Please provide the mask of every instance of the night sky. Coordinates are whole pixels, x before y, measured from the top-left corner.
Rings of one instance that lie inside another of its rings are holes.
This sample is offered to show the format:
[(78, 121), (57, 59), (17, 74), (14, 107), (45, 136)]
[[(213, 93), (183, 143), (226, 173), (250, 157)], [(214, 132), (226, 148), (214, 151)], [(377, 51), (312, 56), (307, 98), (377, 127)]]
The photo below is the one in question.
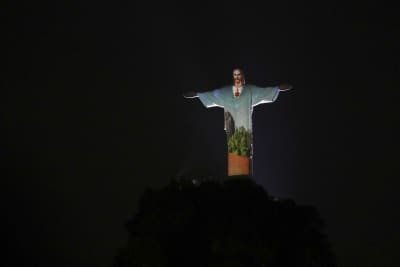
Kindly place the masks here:
[(128, 238), (124, 225), (135, 212), (140, 195), (149, 187), (157, 188), (168, 183), (171, 178), (194, 173), (222, 175), (226, 172), (226, 141), (223, 129), (223, 109), (206, 109), (198, 99), (184, 99), (181, 94), (188, 91), (207, 91), (230, 83), (233, 67), (243, 67), (247, 82), (261, 86), (274, 86), (286, 81), (295, 87), (291, 92), (282, 92), (275, 103), (256, 106), (253, 114), (254, 132), (254, 179), (273, 195), (316, 207), (327, 224), (326, 231), (338, 258), (339, 266), (400, 266), (398, 251), (400, 236), (399, 196), (398, 120), (397, 103), (400, 85), (398, 13), (394, 7), (371, 1), (356, 4), (325, 1), (314, 3), (275, 1), (261, 4), (232, 1), (186, 3), (126, 2), (49, 1), (49, 3), (33, 1), (4, 4), (0, 16), (6, 28), (2, 33), (2, 68), (0, 102), (1, 134), (0, 149), (2, 222), (8, 248), (8, 266), (105, 266), (110, 266), (118, 250)]

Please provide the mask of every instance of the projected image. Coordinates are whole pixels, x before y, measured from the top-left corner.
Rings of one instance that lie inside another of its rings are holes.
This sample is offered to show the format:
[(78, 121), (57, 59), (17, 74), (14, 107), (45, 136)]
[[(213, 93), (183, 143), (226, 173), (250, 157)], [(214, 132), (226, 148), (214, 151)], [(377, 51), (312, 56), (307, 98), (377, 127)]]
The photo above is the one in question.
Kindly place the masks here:
[(265, 103), (270, 103), (276, 100), (280, 91), (284, 91), (292, 89), (290, 85), (283, 84), (279, 86), (271, 87), (259, 87), (254, 85), (246, 84), (243, 71), (239, 69), (233, 69), (233, 85), (227, 86), (210, 91), (197, 93), (191, 92), (185, 94), (185, 98), (193, 98), (198, 97), (206, 108), (215, 107), (219, 107), (224, 108), (224, 128), (227, 134), (228, 156), (228, 175), (251, 175), (252, 171), (251, 165), (252, 155), (252, 113), (255, 106)]

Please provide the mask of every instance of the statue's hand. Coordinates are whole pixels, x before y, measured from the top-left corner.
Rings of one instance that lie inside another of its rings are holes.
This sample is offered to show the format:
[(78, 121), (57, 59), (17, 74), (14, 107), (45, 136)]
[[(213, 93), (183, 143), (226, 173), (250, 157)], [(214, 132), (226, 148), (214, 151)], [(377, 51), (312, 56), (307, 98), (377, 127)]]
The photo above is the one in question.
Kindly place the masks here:
[(188, 98), (195, 98), (199, 96), (194, 92), (192, 90), (191, 92), (187, 92), (183, 94), (183, 97)]
[(284, 83), (282, 85), (281, 83), (278, 87), (280, 91), (287, 91), (292, 89), (292, 86), (290, 84)]

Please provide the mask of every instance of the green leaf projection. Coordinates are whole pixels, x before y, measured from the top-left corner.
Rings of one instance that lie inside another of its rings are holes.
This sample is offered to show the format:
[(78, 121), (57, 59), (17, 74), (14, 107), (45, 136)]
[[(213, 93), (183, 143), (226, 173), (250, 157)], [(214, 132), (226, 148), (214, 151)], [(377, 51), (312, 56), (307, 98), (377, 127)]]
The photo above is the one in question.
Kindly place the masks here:
[(231, 136), (228, 136), (228, 152), (236, 154), (240, 156), (250, 157), (251, 147), (251, 132), (247, 130), (243, 127), (239, 127), (241, 128), (237, 128)]

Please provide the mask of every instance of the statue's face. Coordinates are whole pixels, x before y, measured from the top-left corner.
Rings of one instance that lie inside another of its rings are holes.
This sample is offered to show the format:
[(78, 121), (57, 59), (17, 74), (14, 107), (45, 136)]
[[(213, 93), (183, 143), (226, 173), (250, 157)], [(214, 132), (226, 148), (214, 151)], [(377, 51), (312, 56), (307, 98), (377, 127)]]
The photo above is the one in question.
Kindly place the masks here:
[(241, 70), (237, 69), (236, 68), (233, 72), (233, 79), (235, 83), (241, 83), (243, 80), (243, 76)]

